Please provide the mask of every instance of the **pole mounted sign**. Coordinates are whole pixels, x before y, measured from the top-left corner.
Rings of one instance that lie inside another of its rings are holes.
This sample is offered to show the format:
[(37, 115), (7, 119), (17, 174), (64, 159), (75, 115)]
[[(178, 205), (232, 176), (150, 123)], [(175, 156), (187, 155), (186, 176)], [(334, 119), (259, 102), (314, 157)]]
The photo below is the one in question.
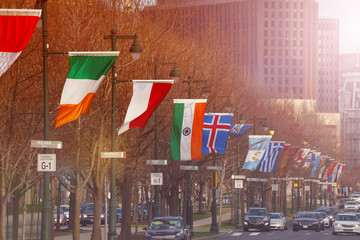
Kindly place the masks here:
[(163, 173), (151, 173), (151, 185), (163, 185)]
[(167, 165), (167, 160), (146, 160), (146, 165)]
[(124, 152), (101, 152), (101, 158), (126, 158), (126, 153)]
[(62, 142), (60, 141), (55, 141), (39, 140), (31, 140), (31, 147), (34, 148), (50, 148), (61, 149), (62, 147)]
[(215, 171), (222, 170), (222, 166), (206, 166), (206, 169), (209, 170)]
[(56, 154), (38, 154), (38, 161), (37, 170), (41, 172), (55, 172), (56, 170)]
[(197, 171), (198, 170), (198, 166), (192, 166), (184, 165), (180, 165), (180, 170), (185, 170), (192, 171), (190, 170)]
[(235, 184), (234, 185), (237, 190), (238, 188), (241, 189), (243, 188), (243, 180), (239, 179), (235, 179)]

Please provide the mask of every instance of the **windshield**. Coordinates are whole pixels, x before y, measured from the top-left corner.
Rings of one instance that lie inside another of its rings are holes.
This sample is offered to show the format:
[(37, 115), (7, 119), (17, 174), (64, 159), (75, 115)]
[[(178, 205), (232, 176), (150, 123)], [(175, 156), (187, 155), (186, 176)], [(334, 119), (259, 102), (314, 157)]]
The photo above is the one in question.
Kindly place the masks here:
[(297, 218), (315, 218), (315, 214), (313, 213), (298, 213)]
[(355, 216), (353, 215), (338, 215), (336, 219), (338, 221), (356, 221), (356, 222), (360, 220)]
[(149, 229), (172, 229), (176, 228), (177, 229), (181, 229), (182, 227), (182, 225), (180, 219), (156, 219), (151, 222), (149, 226)]
[(272, 214), (270, 215), (271, 219), (281, 219), (281, 218), (280, 214)]
[(255, 209), (251, 208), (249, 209), (247, 214), (249, 215), (262, 216), (266, 216), (267, 214), (266, 210), (264, 209)]
[(356, 205), (356, 202), (354, 201), (348, 201), (347, 200), (346, 205)]

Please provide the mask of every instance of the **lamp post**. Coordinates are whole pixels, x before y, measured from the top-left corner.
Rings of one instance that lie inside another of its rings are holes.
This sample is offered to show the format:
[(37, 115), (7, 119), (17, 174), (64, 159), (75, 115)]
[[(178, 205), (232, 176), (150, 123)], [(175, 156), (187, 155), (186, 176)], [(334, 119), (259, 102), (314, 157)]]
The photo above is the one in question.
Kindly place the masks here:
[[(180, 74), (179, 70), (177, 68), (177, 63), (175, 62), (159, 62), (156, 58), (154, 63), (150, 62), (149, 61), (149, 65), (155, 64), (154, 65), (155, 80), (159, 79), (159, 75), (158, 72), (160, 65), (173, 65), (173, 68), (170, 74), (170, 77), (176, 82), (178, 81)], [(160, 185), (155, 185), (154, 198), (154, 209), (153, 214), (154, 212), (154, 217), (159, 217), (160, 215), (160, 206), (159, 189)], [(155, 110), (155, 125), (154, 129), (155, 135), (155, 160), (158, 160), (158, 117), (157, 110)], [(156, 165), (155, 164), (154, 169), (155, 173), (159, 172), (158, 171), (158, 166)]]
[[(110, 201), (109, 214), (110, 212), (108, 239), (111, 240), (116, 240), (116, 207), (117, 203), (116, 194), (116, 159), (112, 157), (111, 162), (111, 170), (110, 197)], [(112, 66), (112, 108), (111, 131), (111, 151), (114, 152), (116, 151), (116, 105), (116, 82), (130, 82), (126, 80), (117, 80), (116, 70), (116, 66), (115, 61)], [(128, 36), (124, 36), (116, 35), (117, 32), (115, 28), (111, 30), (111, 35), (104, 36), (104, 39), (111, 39), (111, 50), (116, 52), (116, 44), (118, 39), (134, 39), (133, 43), (129, 51), (130, 51), (133, 59), (136, 60), (140, 57), (142, 50), (137, 40), (137, 35)]]
[[(217, 212), (216, 195), (216, 171), (213, 171), (212, 183), (213, 187), (213, 196), (211, 208), (212, 215), (212, 219), (210, 231), (212, 233), (218, 233), (219, 231), (217, 221)], [(216, 166), (216, 157), (217, 156), (213, 155), (213, 166)]]
[[(241, 213), (242, 215), (241, 208), (241, 188), (238, 188), (237, 191), (237, 219), (236, 226), (234, 226), (238, 229), (242, 228), (242, 218)], [(240, 161), (240, 152), (239, 154), (240, 147), (240, 143), (241, 142), (237, 141), (237, 153), (236, 151), (237, 159), (237, 175), (240, 175), (241, 166)], [(237, 122), (239, 122), (239, 114), (237, 114)]]
[[(256, 123), (257, 121), (264, 122), (263, 125), (264, 131), (268, 131), (270, 127), (268, 123), (266, 118), (257, 118), (255, 114), (253, 118), (252, 117), (253, 123), (253, 135), (257, 134), (256, 133)], [(255, 188), (253, 180), (251, 183), (251, 206), (254, 207), (255, 207)], [(263, 192), (262, 195), (262, 201), (261, 206), (263, 206)], [(252, 178), (254, 178), (254, 170), (252, 173)], [(261, 185), (263, 184), (261, 181)]]

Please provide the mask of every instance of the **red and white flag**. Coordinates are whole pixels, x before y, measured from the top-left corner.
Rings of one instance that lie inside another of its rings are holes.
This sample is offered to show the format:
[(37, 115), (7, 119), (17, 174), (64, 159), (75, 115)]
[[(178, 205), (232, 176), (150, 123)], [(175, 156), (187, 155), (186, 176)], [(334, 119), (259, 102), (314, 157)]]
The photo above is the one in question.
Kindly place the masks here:
[(0, 9), (0, 76), (14, 63), (17, 58), (21, 53), (30, 39), (33, 33), (40, 18), (41, 10), (19, 9)]
[(118, 131), (118, 135), (125, 132), (129, 129), (134, 127), (138, 127), (144, 129), (148, 120), (157, 107), (162, 101), (170, 90), (173, 84), (173, 80), (133, 80), (133, 95), (130, 103), (125, 117), (124, 124), (120, 127)]

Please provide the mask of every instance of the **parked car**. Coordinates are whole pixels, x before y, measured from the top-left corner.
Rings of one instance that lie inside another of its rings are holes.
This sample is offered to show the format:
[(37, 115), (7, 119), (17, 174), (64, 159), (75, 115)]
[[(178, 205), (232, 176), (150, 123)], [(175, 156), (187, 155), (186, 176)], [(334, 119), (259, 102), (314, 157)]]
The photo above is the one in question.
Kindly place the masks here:
[(70, 212), (69, 207), (71, 206), (67, 205), (60, 205), (60, 207), (63, 211), (63, 212), (67, 219), (67, 223), (69, 220), (69, 210)]
[(359, 206), (357, 202), (355, 201), (347, 201), (344, 206), (344, 211), (356, 212), (359, 211)]
[(315, 213), (313, 212), (299, 212), (294, 219), (293, 226), (293, 231), (306, 230), (314, 230), (317, 232), (319, 232), (321, 228), (320, 223), (320, 222), (316, 217)]
[(350, 201), (350, 198), (341, 198), (339, 201), (338, 208), (340, 209), (344, 209), (344, 206), (346, 201)]
[(320, 226), (321, 230), (325, 230), (325, 226), (324, 219), (321, 213), (322, 212), (315, 212), (315, 215), (316, 217), (319, 221), (320, 222)]
[(339, 233), (355, 233), (359, 235), (360, 235), (360, 224), (359, 219), (355, 214), (347, 213), (342, 213), (344, 214), (339, 214), (337, 215), (333, 225), (333, 229), (332, 233), (333, 235), (337, 235)]
[(182, 217), (159, 217), (152, 219), (148, 227), (144, 227), (143, 229), (146, 230), (145, 236), (145, 240), (158, 239), (175, 239), (190, 240), (191, 238), (191, 231), (190, 226), (186, 225)]
[(270, 213), (270, 228), (276, 230), (274, 229), (279, 229), (283, 231), (287, 229), (287, 223), (286, 219), (283, 215), (282, 213)]
[(265, 208), (251, 207), (253, 208), (249, 208), (247, 213), (245, 217), (243, 227), (244, 225), (244, 231), (248, 231), (249, 229), (253, 228), (266, 231), (270, 231), (270, 216), (267, 212), (266, 208)]
[[(67, 218), (61, 208), (60, 209), (60, 225), (66, 225), (67, 223)], [(57, 212), (58, 214), (57, 206), (55, 206), (54, 213), (54, 224), (58, 223), (57, 222)]]
[(329, 206), (322, 206), (316, 209), (317, 212), (324, 212), (328, 215), (330, 222), (330, 224), (331, 226), (334, 219), (335, 215), (333, 208)]

